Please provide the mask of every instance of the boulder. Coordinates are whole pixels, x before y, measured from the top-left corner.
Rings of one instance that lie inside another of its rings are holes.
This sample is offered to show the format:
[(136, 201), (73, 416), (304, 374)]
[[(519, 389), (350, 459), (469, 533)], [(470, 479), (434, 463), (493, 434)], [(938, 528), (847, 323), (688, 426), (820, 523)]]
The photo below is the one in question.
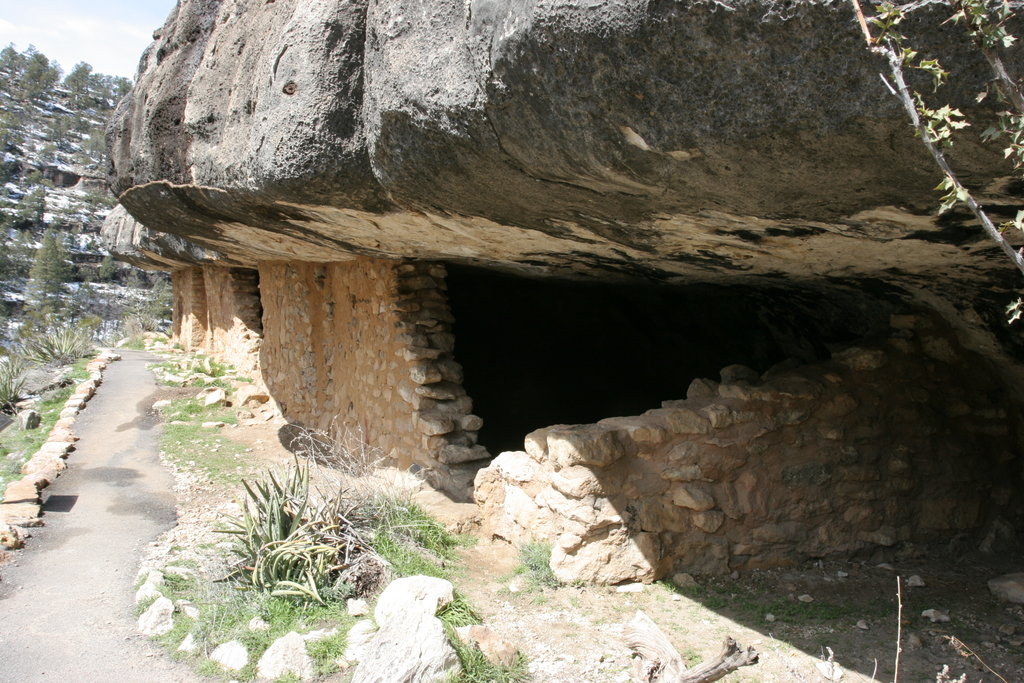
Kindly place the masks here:
[(363, 660), (363, 654), (367, 645), (371, 640), (377, 629), (376, 625), (369, 619), (363, 619), (355, 623), (349, 630), (346, 641), (346, 649), (344, 655), (345, 659), (351, 662), (357, 662)]
[(30, 409), (18, 412), (17, 416), (19, 428), (23, 430), (32, 430), (38, 428), (41, 422), (41, 417), (38, 411)]
[(309, 680), (314, 674), (313, 663), (306, 650), (306, 641), (299, 633), (292, 631), (274, 641), (260, 658), (257, 664), (257, 672), (260, 677), (273, 680), (289, 675), (295, 676), (301, 680)]
[(395, 621), (400, 622), (410, 618), (415, 614), (425, 614), (433, 617), (440, 608), (451, 602), (453, 598), (453, 586), (449, 581), (438, 578), (419, 575), (394, 580), (384, 590), (379, 597), (374, 610), (374, 617), (378, 626), (383, 627)]
[(449, 643), (442, 624), (436, 617), (414, 609), (399, 619), (388, 621), (372, 637), (360, 653), (359, 662), (351, 683), (438, 683), (457, 673), (461, 668), (456, 652)]
[(501, 638), (491, 628), (481, 625), (471, 625), (463, 627), (456, 628), (457, 635), (465, 644), (476, 646), (492, 664), (504, 667), (510, 667), (515, 663), (518, 653), (517, 649), (509, 642)]

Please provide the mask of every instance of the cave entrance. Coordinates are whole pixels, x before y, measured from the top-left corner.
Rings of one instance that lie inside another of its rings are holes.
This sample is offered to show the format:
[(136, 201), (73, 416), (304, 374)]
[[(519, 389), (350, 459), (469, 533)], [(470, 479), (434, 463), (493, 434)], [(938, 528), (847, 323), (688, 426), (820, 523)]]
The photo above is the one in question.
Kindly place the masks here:
[(449, 265), (448, 292), (455, 319), (456, 358), (464, 368), (466, 391), (474, 400), (474, 412), (485, 419), (478, 440), (492, 453), (522, 449), (524, 436), (532, 430), (555, 424), (591, 423), (607, 417), (635, 415), (660, 406), (661, 401), (685, 398), (690, 381), (698, 377), (717, 378), (722, 367), (740, 363), (761, 372), (790, 357), (808, 362), (828, 357), (830, 344), (849, 343), (877, 329), (887, 329), (889, 308), (860, 296), (836, 292), (826, 297), (818, 290), (699, 285), (679, 286), (581, 282), (521, 277), (482, 269)]

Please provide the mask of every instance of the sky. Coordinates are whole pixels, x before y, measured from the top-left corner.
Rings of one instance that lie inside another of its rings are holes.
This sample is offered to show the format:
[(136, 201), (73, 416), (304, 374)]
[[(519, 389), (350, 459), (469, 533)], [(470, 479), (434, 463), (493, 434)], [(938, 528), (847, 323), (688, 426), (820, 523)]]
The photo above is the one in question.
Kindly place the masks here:
[(66, 73), (78, 62), (88, 62), (96, 72), (134, 78), (139, 59), (152, 38), (153, 31), (161, 26), (175, 4), (175, 0), (0, 0), (0, 48), (12, 42), (20, 52), (31, 44), (52, 60), (57, 61)]

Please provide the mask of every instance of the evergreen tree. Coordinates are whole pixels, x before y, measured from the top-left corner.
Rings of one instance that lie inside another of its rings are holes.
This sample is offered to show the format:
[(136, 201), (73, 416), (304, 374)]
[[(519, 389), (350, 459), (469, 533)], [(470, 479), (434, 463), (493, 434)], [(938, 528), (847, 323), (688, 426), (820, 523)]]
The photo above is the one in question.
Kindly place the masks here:
[(93, 67), (84, 61), (76, 64), (62, 82), (69, 92), (69, 103), (71, 107), (79, 110), (92, 107), (96, 104), (93, 91), (96, 78), (93, 74)]
[(21, 75), (20, 82), (16, 84), (21, 99), (25, 102), (42, 99), (60, 81), (60, 68), (55, 62), (51, 62), (48, 58), (30, 45), (24, 54), (26, 58), (26, 65)]
[(109, 254), (105, 255), (100, 264), (98, 270), (98, 279), (103, 282), (109, 282), (113, 280), (117, 271), (117, 265), (112, 255)]
[(66, 247), (53, 230), (46, 230), (41, 245), (37, 251), (29, 272), (29, 287), (28, 308), (36, 323), (47, 323), (64, 308), (63, 296), (66, 283), (71, 280), (73, 273)]

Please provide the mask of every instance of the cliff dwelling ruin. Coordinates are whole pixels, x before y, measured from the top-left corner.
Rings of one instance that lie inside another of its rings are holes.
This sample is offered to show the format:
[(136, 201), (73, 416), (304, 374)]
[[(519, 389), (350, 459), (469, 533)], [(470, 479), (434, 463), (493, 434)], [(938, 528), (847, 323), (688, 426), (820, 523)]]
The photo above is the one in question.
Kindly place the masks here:
[[(112, 250), (128, 261), (173, 273), (174, 336), (181, 345), (222, 357), (262, 384), (294, 425), (348, 429), (454, 497), (479, 503), (488, 532), (514, 542), (549, 540), (558, 578), (606, 583), (655, 580), (673, 571), (726, 573), (838, 555), (877, 558), (923, 546), (984, 551), (1017, 547), (1022, 526), (1021, 343), (1001, 312), (1021, 283), (964, 213), (935, 214), (935, 173), (878, 78), (879, 63), (861, 46), (847, 5), (751, 3), (733, 11), (698, 3), (574, 3), (350, 2), (213, 3), (183, 0), (142, 59), (137, 84), (109, 129), (113, 187), (121, 202), (103, 229)], [(1022, 198), (1001, 176), (998, 155), (965, 141), (956, 160), (993, 210), (1013, 215)], [(915, 9), (924, 26), (942, 22), (937, 10)], [(742, 51), (714, 49), (728, 39), (748, 46)], [(974, 84), (954, 94), (968, 107)], [(962, 55), (962, 45), (932, 45)]]

